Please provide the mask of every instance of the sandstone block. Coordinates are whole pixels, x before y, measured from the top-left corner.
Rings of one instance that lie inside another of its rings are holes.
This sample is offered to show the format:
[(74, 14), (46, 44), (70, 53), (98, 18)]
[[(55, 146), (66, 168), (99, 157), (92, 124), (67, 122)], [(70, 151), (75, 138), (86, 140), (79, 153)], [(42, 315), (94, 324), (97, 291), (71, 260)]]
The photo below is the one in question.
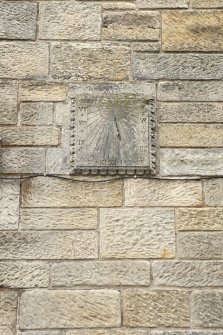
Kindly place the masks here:
[(3, 124), (16, 124), (17, 122), (17, 96), (18, 86), (16, 83), (10, 82), (0, 81), (0, 123)]
[(160, 174), (163, 176), (206, 176), (210, 175), (211, 176), (216, 175), (214, 176), (222, 175), (223, 169), (222, 161), (223, 157), (223, 149), (213, 149), (161, 149), (160, 154)]
[(5, 335), (15, 335), (16, 331), (17, 310), (17, 292), (13, 291), (2, 291), (1, 289), (0, 296), (0, 306), (1, 310), (0, 323), (0, 334)]
[[(147, 331), (146, 330), (142, 330), (134, 329), (134, 330), (122, 328), (123, 329), (119, 329), (115, 328), (117, 329), (111, 329), (105, 330), (107, 329), (88, 330), (76, 330), (68, 331), (64, 334), (67, 335), (147, 335)], [(42, 335), (43, 334), (38, 334), (40, 335)], [(33, 334), (36, 335), (38, 335), (37, 334)], [(28, 333), (27, 335), (29, 335)]]
[(155, 8), (161, 8), (159, 9), (166, 8), (188, 8), (188, 0), (137, 0), (137, 5), (140, 9)]
[(158, 115), (159, 121), (164, 122), (179, 122), (184, 123), (191, 122), (189, 123), (204, 122), (202, 123), (209, 122), (215, 123), (218, 122), (223, 122), (223, 103), (219, 103), (187, 102), (181, 102), (183, 103), (178, 102), (172, 103), (171, 102), (165, 103), (158, 103)]
[(134, 42), (131, 44), (133, 52), (150, 52), (152, 53), (156, 52), (160, 52), (160, 42)]
[(120, 295), (118, 291), (112, 290), (81, 290), (67, 291), (62, 290), (52, 291), (39, 290), (37, 291), (31, 291), (23, 293), (21, 298), (20, 319), (20, 325), (21, 329), (26, 329), (61, 328), (80, 328), (111, 327), (115, 327), (120, 326)]
[(192, 79), (196, 80), (200, 79), (204, 80), (217, 79), (222, 79), (223, 75), (222, 56), (217, 54), (158, 54), (154, 54), (134, 53), (133, 57), (133, 61), (132, 70), (133, 79), (138, 80), (150, 80), (161, 79), (178, 80), (182, 79), (184, 80), (188, 79), (192, 80)]
[(102, 37), (107, 40), (155, 40), (155, 41), (159, 40), (160, 28), (160, 17), (159, 13), (155, 12), (142, 12), (106, 12), (103, 14)]
[(135, 3), (127, 2), (104, 2), (106, 3), (102, 3), (102, 9), (107, 10), (132, 10), (137, 9), (137, 7)]
[(125, 202), (126, 206), (138, 206), (142, 207), (151, 206), (170, 206), (168, 207), (177, 206), (200, 206), (202, 203), (202, 194), (201, 183), (198, 181), (179, 181), (171, 180), (173, 181), (155, 180), (136, 180), (130, 179), (125, 181)]
[[(210, 331), (202, 330), (153, 330), (152, 332), (151, 330), (151, 335), (222, 335), (222, 333), (221, 331), (213, 330), (215, 331), (208, 330)], [(40, 334), (38, 334), (39, 335), (43, 335), (42, 333)], [(27, 335), (31, 335), (31, 334), (27, 334)], [(37, 334), (33, 334), (34, 335), (36, 335), (38, 335)], [(52, 335), (54, 335), (53, 333)]]
[(205, 52), (210, 51), (223, 51), (223, 12), (219, 11), (169, 11), (163, 13), (163, 21), (162, 26), (163, 30), (162, 41), (164, 51), (201, 51)]
[(185, 81), (183, 82), (177, 81), (173, 82), (162, 82), (158, 84), (158, 99), (161, 101), (223, 101), (223, 82), (219, 81)]
[(175, 242), (174, 219), (174, 212), (170, 209), (132, 209), (102, 209), (100, 218), (101, 240), (101, 256), (104, 258), (173, 258), (175, 255)]
[[(53, 78), (71, 80), (71, 81), (76, 80), (80, 81), (93, 80), (107, 81), (108, 80), (115, 81), (128, 80), (129, 76), (130, 58), (130, 51), (128, 47), (124, 46), (116, 46), (112, 45), (104, 46), (100, 46), (96, 44), (74, 44), (64, 43), (62, 44), (55, 44), (52, 53), (52, 74)], [(67, 62), (63, 62), (65, 58)]]
[(204, 189), (205, 205), (212, 206), (223, 206), (223, 179), (220, 179), (216, 179), (205, 180), (204, 183)]
[(223, 143), (223, 125), (198, 124), (194, 125), (186, 124), (188, 125), (182, 124), (163, 124), (159, 126), (159, 142), (161, 147), (222, 147)]
[(192, 7), (195, 8), (223, 8), (223, 4), (221, 0), (192, 0)]
[(223, 283), (223, 262), (217, 261), (157, 261), (152, 264), (153, 272), (153, 277), (155, 285), (162, 286), (195, 287), (201, 287), (216, 286), (222, 287)]
[(23, 148), (20, 147), (16, 148), (1, 148), (1, 172), (4, 173), (43, 173), (45, 170), (45, 153), (44, 149), (36, 148)]
[(48, 264), (39, 262), (26, 262), (22, 261), (10, 262), (6, 262), (0, 261), (0, 283), (1, 287), (20, 288), (43, 287), (47, 287), (49, 283), (49, 268)]
[(97, 236), (95, 232), (71, 231), (67, 232), (61, 231), (41, 231), (11, 232), (0, 232), (0, 258), (3, 259), (83, 259), (87, 258), (92, 259), (97, 258)]
[(52, 283), (53, 287), (70, 287), (78, 285), (110, 286), (125, 285), (134, 285), (141, 286), (150, 284), (150, 263), (145, 261), (93, 261), (89, 262), (83, 261), (73, 263), (69, 262), (58, 263), (54, 263), (52, 267), (51, 276)]
[(2, 139), (2, 145), (7, 146), (30, 146), (59, 145), (59, 129), (55, 127), (38, 127), (30, 126), (28, 127), (0, 127), (0, 132)]
[(23, 198), (22, 203), (22, 207), (99, 207), (106, 207), (121, 206), (122, 202), (122, 186), (120, 181), (113, 181), (105, 183), (81, 183), (56, 179), (52, 178), (40, 178), (42, 177), (31, 180), (25, 181), (22, 188), (22, 194)]
[(140, 288), (142, 289), (128, 289), (124, 291), (123, 297), (124, 325), (132, 327), (189, 327), (189, 311), (188, 292), (177, 290), (167, 290), (149, 291), (151, 290)]
[(11, 229), (18, 229), (19, 212), (20, 186), (18, 181), (11, 181), (1, 180), (0, 183), (0, 209), (1, 207), (0, 214), (0, 229), (6, 230)]
[(26, 103), (21, 103), (20, 106), (20, 116), (21, 124), (24, 125), (52, 125), (53, 121), (53, 104), (51, 103), (40, 102), (38, 103), (33, 102), (28, 102)]
[(10, 39), (35, 40), (36, 35), (37, 3), (19, 2), (8, 2), (1, 2), (0, 7), (1, 16), (0, 27), (0, 39)]
[(29, 79), (42, 77), (46, 77), (48, 74), (48, 67), (49, 49), (47, 43), (21, 42), (7, 42), (5, 41), (0, 43), (0, 57), (1, 61), (0, 68), (0, 77), (6, 78), (17, 79)]
[(198, 292), (194, 291), (192, 295), (191, 301), (192, 313), (192, 326), (198, 327), (211, 328), (222, 328), (223, 324), (222, 314), (223, 306), (223, 291), (208, 291)]
[(176, 212), (176, 219), (177, 229), (181, 231), (185, 231), (190, 230), (197, 231), (202, 230), (200, 231), (211, 230), (223, 230), (223, 209), (219, 208), (201, 208), (197, 209), (187, 208), (183, 208), (181, 209), (177, 209)]
[(64, 101), (66, 98), (67, 93), (67, 89), (66, 85), (62, 84), (51, 83), (37, 82), (38, 83), (26, 82), (28, 83), (20, 84), (20, 92), (21, 100), (24, 101), (49, 101), (49, 102), (53, 101), (57, 102), (58, 101)]
[(222, 259), (223, 251), (223, 232), (186, 232), (184, 233), (180, 233), (178, 237), (178, 251), (180, 259), (195, 259), (208, 260), (212, 259), (214, 260), (218, 260)]
[(64, 102), (58, 103), (56, 103), (54, 107), (54, 113), (55, 123), (59, 126), (63, 126), (62, 133), (63, 131), (63, 129), (67, 129), (70, 133), (70, 125), (71, 117), (70, 113), (71, 109), (71, 103), (70, 101), (67, 103), (62, 103)]

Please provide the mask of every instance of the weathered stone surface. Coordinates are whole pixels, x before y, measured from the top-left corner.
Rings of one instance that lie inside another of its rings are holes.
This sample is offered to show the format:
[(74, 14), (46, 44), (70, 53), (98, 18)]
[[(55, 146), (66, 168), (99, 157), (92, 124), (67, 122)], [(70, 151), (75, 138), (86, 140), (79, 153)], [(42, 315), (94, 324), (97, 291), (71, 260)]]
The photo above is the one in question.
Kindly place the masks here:
[[(68, 331), (64, 334), (67, 335), (146, 335), (148, 334), (146, 330), (142, 330), (134, 329), (134, 330), (122, 328), (123, 329), (119, 329), (115, 328), (117, 329), (111, 329), (105, 330), (107, 329), (87, 330), (76, 330)], [(42, 335), (44, 334), (40, 334), (38, 335)], [(28, 333), (27, 335), (29, 335)]]
[(100, 250), (102, 258), (173, 258), (175, 255), (175, 242), (174, 219), (174, 212), (170, 209), (135, 209), (101, 209), (100, 223), (101, 235), (101, 243)]
[(90, 182), (83, 183), (61, 180), (54, 178), (40, 178), (42, 177), (31, 180), (25, 181), (22, 188), (22, 194), (23, 198), (22, 203), (23, 207), (98, 207), (96, 206), (105, 207), (121, 206), (122, 202), (122, 187), (120, 181), (113, 181), (105, 183)]
[(206, 176), (210, 175), (211, 176), (216, 175), (214, 176), (222, 175), (222, 171), (223, 149), (217, 149), (161, 149), (160, 154), (160, 172), (161, 176)]
[(180, 123), (187, 122), (193, 123), (200, 122), (210, 122), (214, 123), (219, 122), (223, 122), (223, 103), (216, 103), (188, 102), (184, 102), (180, 103), (176, 102), (177, 103), (158, 103), (158, 115), (159, 121), (164, 122), (182, 122)]
[(0, 258), (3, 259), (83, 259), (87, 258), (88, 259), (97, 258), (98, 251), (97, 248), (97, 236), (95, 232), (71, 231), (67, 232), (61, 231), (56, 232), (54, 231), (46, 231), (48, 232), (41, 231), (11, 232), (0, 232)]
[(222, 0), (192, 0), (192, 7), (197, 8), (223, 8), (223, 5)]
[(5, 335), (15, 335), (16, 331), (16, 327), (17, 307), (17, 293), (14, 291), (8, 291), (4, 290), (3, 292), (1, 289), (0, 294), (0, 307), (1, 311), (0, 322), (0, 334)]
[(2, 137), (2, 145), (9, 146), (26, 146), (55, 145), (59, 145), (59, 129), (55, 127), (40, 127), (31, 126), (27, 127), (0, 127), (0, 133)]
[(217, 179), (204, 180), (204, 193), (205, 205), (212, 206), (223, 206), (223, 179), (217, 178)]
[(195, 259), (208, 260), (213, 259), (219, 260), (217, 259), (222, 259), (223, 255), (223, 232), (186, 232), (184, 233), (180, 233), (178, 237), (178, 251), (180, 259)]
[(71, 112), (70, 114), (71, 108), (71, 103), (69, 100), (69, 103), (63, 103), (63, 102), (55, 104), (54, 110), (54, 114), (55, 122), (58, 126), (63, 126), (64, 130), (66, 128), (70, 133)]
[(135, 53), (133, 56), (132, 71), (133, 79), (138, 80), (166, 79), (172, 80), (173, 79), (184, 79), (182, 80), (191, 79), (197, 80), (200, 79), (204, 80), (207, 79), (223, 79), (223, 69), (222, 65), (223, 59), (222, 55), (214, 54), (164, 54), (153, 54)]
[(40, 20), (39, 33), (40, 39), (54, 39), (77, 40), (100, 40), (101, 20), (101, 7), (99, 3), (82, 2), (74, 2), (64, 1), (62, 2), (42, 2), (40, 5)]
[(102, 38), (109, 40), (159, 40), (160, 28), (160, 17), (159, 13), (155, 12), (105, 12), (103, 15), (102, 34)]
[[(58, 43), (54, 45), (52, 52), (52, 74), (53, 78), (82, 81), (91, 80), (100, 80), (104, 81), (109, 80), (113, 81), (128, 80), (129, 76), (130, 58), (130, 51), (128, 47), (124, 46), (113, 46), (115, 45), (100, 46), (97, 44), (76, 44), (66, 43), (60, 44)], [(65, 58), (67, 62), (63, 62)]]
[[(223, 335), (223, 332), (221, 331), (213, 330), (215, 331), (208, 330), (210, 331), (202, 330), (153, 330), (152, 332), (151, 330), (151, 335)], [(46, 335), (41, 333), (37, 335)], [(26, 335), (30, 335), (32, 334), (28, 334)], [(38, 334), (34, 334), (32, 335), (36, 335)], [(54, 335), (53, 333), (52, 335)]]
[(21, 100), (24, 101), (49, 101), (49, 102), (53, 101), (57, 102), (58, 101), (64, 101), (66, 98), (67, 93), (67, 89), (66, 85), (62, 84), (52, 83), (37, 82), (33, 83), (31, 82), (27, 82), (29, 83), (20, 84), (20, 92)]
[(222, 328), (223, 326), (222, 310), (223, 310), (223, 291), (210, 291), (196, 292), (196, 291), (192, 293), (191, 301), (192, 313), (192, 326), (196, 327), (213, 328)]
[(44, 149), (34, 148), (16, 148), (1, 148), (1, 173), (43, 173), (45, 170), (45, 153)]
[(223, 101), (223, 81), (184, 81), (185, 82), (176, 81), (174, 82), (162, 82), (158, 84), (158, 99), (162, 101)]
[(153, 272), (153, 276), (154, 284), (160, 286), (167, 286), (190, 287), (199, 287), (218, 286), (222, 287), (223, 283), (223, 262), (218, 261), (157, 261), (152, 264)]
[(23, 331), (25, 332), (21, 331), (17, 334), (20, 335), (64, 335), (64, 334), (63, 330), (59, 331), (51, 331), (53, 330), (45, 331), (37, 330), (39, 331), (32, 330), (34, 331)]
[(159, 126), (159, 142), (161, 147), (201, 147), (199, 148), (206, 147), (222, 147), (223, 143), (223, 125), (198, 124), (194, 125), (186, 124), (188, 125), (182, 124), (163, 124)]
[(20, 225), (21, 229), (28, 230), (49, 230), (57, 229), (61, 230), (66, 229), (97, 229), (97, 210), (92, 208), (93, 209), (82, 208), (64, 209), (40, 208), (42, 209), (34, 208), (21, 208), (20, 213)]
[(178, 290), (167, 290), (149, 291), (151, 290), (140, 288), (142, 289), (128, 289), (124, 291), (123, 298), (123, 310), (124, 324), (125, 326), (136, 327), (189, 327), (189, 308), (188, 293)]
[(134, 42), (131, 44), (133, 52), (152, 52), (150, 53), (159, 52), (160, 50), (160, 42)]
[(223, 230), (223, 209), (219, 208), (201, 208), (197, 209), (191, 208), (183, 208), (181, 209), (177, 209), (176, 212), (176, 219), (177, 229), (181, 231), (194, 230), (192, 231), (207, 230)]
[(51, 125), (53, 122), (53, 104), (51, 103), (40, 102), (38, 103), (33, 102), (28, 102), (26, 103), (21, 103), (20, 106), (20, 116), (21, 124), (24, 125)]
[(18, 229), (19, 211), (19, 207), (20, 187), (19, 182), (16, 181), (12, 181), (0, 180), (0, 229), (8, 230), (9, 229)]
[(48, 62), (49, 54), (49, 48), (47, 43), (21, 42), (7, 42), (5, 41), (0, 43), (0, 57), (1, 61), (0, 68), (0, 77), (7, 78), (15, 79), (19, 78), (23, 79), (45, 77), (48, 75), (48, 71), (49, 61)]
[(202, 194), (201, 183), (198, 181), (179, 181), (171, 180), (173, 181), (151, 180), (136, 180), (130, 179), (125, 181), (125, 202), (126, 206), (138, 206), (142, 207), (151, 206), (193, 206), (198, 206), (202, 204)]
[(142, 9), (153, 8), (188, 8), (188, 4), (189, 4), (188, 0), (137, 0), (137, 6)]
[(124, 10), (122, 9), (133, 10), (137, 8), (137, 7), (135, 3), (127, 2), (104, 2), (106, 3), (102, 3), (102, 9), (107, 10)]
[(0, 81), (0, 124), (16, 124), (17, 122), (17, 95), (18, 87), (17, 83)]
[(49, 283), (49, 268), (48, 264), (39, 262), (26, 262), (22, 261), (10, 262), (4, 262), (0, 261), (0, 283), (1, 287), (20, 288), (43, 287), (47, 287)]
[(36, 3), (20, 2), (12, 2), (1, 2), (0, 5), (1, 18), (0, 25), (0, 39), (21, 39), (25, 40), (26, 39), (35, 40), (36, 34), (37, 5)]
[(162, 20), (163, 18), (162, 24), (163, 32), (162, 37), (163, 51), (169, 51), (222, 51), (223, 49), (223, 12), (219, 11), (169, 11), (163, 13)]
[(25, 329), (60, 328), (79, 328), (110, 327), (115, 327), (120, 326), (121, 319), (120, 312), (120, 295), (118, 291), (112, 290), (95, 290), (55, 291), (48, 291), (40, 290), (38, 291), (31, 291), (23, 293), (21, 298), (20, 319), (20, 325), (21, 329)]
[(51, 282), (53, 287), (70, 287), (78, 285), (113, 286), (122, 285), (131, 285), (144, 286), (150, 284), (150, 263), (145, 261), (93, 261), (89, 262), (83, 261), (73, 263), (69, 262), (58, 263), (54, 263), (52, 267), (51, 274)]

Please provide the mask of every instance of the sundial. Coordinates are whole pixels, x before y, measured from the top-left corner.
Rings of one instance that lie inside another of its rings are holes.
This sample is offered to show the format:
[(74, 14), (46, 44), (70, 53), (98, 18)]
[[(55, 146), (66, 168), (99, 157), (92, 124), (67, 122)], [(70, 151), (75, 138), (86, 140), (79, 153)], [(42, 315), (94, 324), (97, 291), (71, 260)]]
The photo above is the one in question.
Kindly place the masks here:
[(154, 100), (148, 100), (143, 96), (132, 94), (91, 94), (80, 94), (72, 99), (72, 106), (71, 147), (71, 162), (73, 174), (92, 174), (113, 175), (118, 174), (122, 175), (153, 174), (155, 169), (155, 143), (154, 139), (155, 135), (155, 123), (154, 112), (155, 114)]

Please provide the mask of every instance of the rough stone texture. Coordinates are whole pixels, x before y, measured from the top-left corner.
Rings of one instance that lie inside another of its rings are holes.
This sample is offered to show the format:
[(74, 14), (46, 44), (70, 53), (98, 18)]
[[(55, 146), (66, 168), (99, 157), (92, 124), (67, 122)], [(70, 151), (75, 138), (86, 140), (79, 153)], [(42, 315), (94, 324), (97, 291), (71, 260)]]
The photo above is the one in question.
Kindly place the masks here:
[(221, 8), (222, 10), (223, 6), (222, 0), (191, 0), (192, 6), (195, 8)]
[(17, 306), (17, 294), (15, 291), (11, 291), (1, 290), (0, 293), (0, 307), (1, 311), (0, 322), (0, 334), (5, 335), (14, 335), (16, 331), (16, 326)]
[(223, 81), (183, 81), (185, 82), (176, 81), (174, 82), (162, 82), (158, 84), (158, 99), (161, 101), (223, 101)]
[(142, 9), (153, 8), (188, 8), (189, 1), (187, 0), (137, 0), (137, 6)]
[(0, 180), (0, 209), (1, 207), (0, 214), (0, 229), (8, 230), (13, 229), (18, 229), (19, 213), (20, 190), (19, 182), (15, 181), (12, 181)]
[(0, 25), (0, 39), (10, 39), (35, 40), (36, 34), (37, 5), (36, 3), (20, 2), (2, 2), (0, 5), (1, 18)]
[(141, 207), (152, 206), (194, 206), (198, 206), (202, 204), (202, 196), (201, 183), (198, 181), (179, 181), (149, 180), (136, 180), (130, 179), (125, 181), (125, 202), (126, 206), (137, 206)]
[(0, 57), (1, 61), (0, 68), (0, 77), (5, 78), (15, 78), (28, 79), (46, 77), (48, 73), (49, 59), (49, 49), (46, 43), (22, 42), (7, 42), (3, 41), (5, 42), (0, 42)]
[(210, 206), (223, 206), (223, 179), (212, 179), (208, 180), (205, 180), (204, 183), (204, 191), (205, 205)]
[(186, 124), (162, 124), (159, 128), (159, 142), (161, 147), (201, 147), (199, 148), (206, 147), (223, 147), (223, 125), (198, 124), (194, 125)]
[(174, 212), (170, 209), (135, 209), (102, 209), (100, 217), (101, 241), (100, 249), (102, 258), (173, 258), (175, 255), (175, 243), (174, 220)]
[[(123, 328), (119, 329), (115, 328), (110, 328), (112, 329), (90, 329), (86, 330), (81, 329), (68, 331), (61, 330), (63, 331), (27, 331), (19, 333), (19, 335), (148, 335), (148, 333), (146, 330), (142, 330), (134, 329), (134, 330)], [(203, 334), (187, 334), (190, 335), (203, 335)], [(208, 335), (209, 334), (205, 334), (204, 335)], [(215, 334), (211, 334), (209, 335), (213, 335)]]
[[(207, 330), (153, 330), (152, 332), (151, 330), (151, 335), (223, 335), (223, 333), (222, 331), (214, 330), (215, 331), (210, 330), (206, 331)], [(37, 335), (46, 335), (41, 333)], [(26, 335), (30, 335), (32, 334), (28, 334)], [(36, 335), (38, 334), (33, 334)], [(53, 333), (52, 335), (54, 335)]]
[(103, 15), (102, 38), (109, 40), (152, 40), (156, 41), (159, 40), (160, 30), (160, 17), (159, 13), (155, 12), (105, 12)]
[(0, 81), (0, 124), (16, 124), (17, 122), (17, 90), (18, 85), (16, 83), (4, 81)]
[(163, 14), (163, 29), (162, 42), (164, 51), (223, 51), (223, 12), (219, 11), (170, 11)]
[(181, 231), (194, 230), (192, 231), (202, 230), (200, 231), (211, 230), (223, 230), (223, 209), (219, 208), (214, 208), (210, 209), (210, 208), (195, 209), (189, 208), (191, 209), (177, 209), (176, 212), (176, 219), (177, 229)]
[(129, 10), (136, 9), (137, 7), (135, 3), (127, 2), (104, 2), (106, 3), (102, 3), (102, 9), (107, 10), (121, 10), (125, 9)]
[[(68, 80), (76, 80), (80, 81), (93, 80), (105, 81), (108, 80), (115, 81), (128, 80), (129, 76), (130, 58), (130, 52), (128, 47), (122, 46), (107, 45), (102, 47), (97, 44), (71, 44), (66, 43), (60, 44), (59, 43), (54, 45), (52, 52), (52, 74), (53, 78)], [(67, 62), (63, 62), (65, 58)]]
[(2, 148), (1, 151), (0, 161), (1, 163), (1, 173), (43, 173), (45, 170), (44, 166), (45, 162), (45, 154), (44, 149), (36, 148), (21, 148)]
[(161, 47), (160, 46), (160, 42), (134, 42), (131, 44), (133, 52), (150, 52), (154, 53), (155, 52), (159, 52)]
[(77, 208), (61, 209), (53, 208), (40, 208), (42, 209), (34, 208), (22, 208), (20, 211), (20, 226), (22, 230), (52, 230), (75, 229), (97, 229), (97, 209)]
[(165, 176), (218, 176), (223, 174), (223, 152), (222, 148), (216, 149), (211, 149), (205, 148), (207, 149), (160, 149), (160, 175)]
[(176, 290), (165, 290), (151, 291), (147, 289), (128, 289), (124, 291), (123, 298), (123, 309), (124, 325), (132, 327), (179, 327), (189, 327), (189, 301), (187, 292)]
[(36, 82), (35, 82), (28, 83), (20, 84), (20, 92), (21, 100), (24, 101), (49, 101), (49, 102), (53, 101), (57, 102), (58, 101), (62, 101), (66, 99), (67, 92), (67, 88), (66, 85), (62, 84), (52, 83)]
[[(112, 290), (92, 290), (88, 291), (84, 290), (66, 291), (44, 291), (38, 290), (40, 291), (32, 291), (23, 293), (21, 298), (20, 321), (21, 329), (25, 329), (60, 328), (77, 328), (112, 327), (120, 326), (121, 319), (120, 310), (120, 295), (118, 291)], [(58, 309), (54, 309), (56, 305)]]
[(29, 126), (31, 127), (0, 127), (0, 132), (2, 139), (2, 145), (7, 146), (30, 146), (59, 145), (59, 130), (55, 127), (35, 127)]
[(101, 17), (100, 4), (87, 2), (86, 3), (65, 1), (61, 2), (52, 2), (44, 2), (40, 4), (40, 14), (39, 33), (40, 39), (84, 40), (100, 40), (101, 21)]
[(160, 122), (178, 122), (185, 123), (189, 122), (192, 123), (201, 122), (205, 123), (212, 122), (212, 123), (223, 122), (223, 103), (209, 103), (195, 102), (173, 103), (170, 102), (166, 103), (158, 103), (158, 117)]
[(161, 79), (178, 80), (182, 79), (184, 80), (189, 79), (194, 80), (203, 79), (201, 80), (219, 79), (223, 79), (223, 70), (222, 63), (223, 59), (222, 55), (214, 54), (204, 55), (206, 54), (157, 54), (151, 54), (135, 53), (133, 56), (132, 70), (133, 80), (148, 80)]
[(150, 263), (142, 261), (90, 261), (92, 262), (84, 261), (73, 263), (69, 262), (63, 263), (54, 263), (52, 267), (51, 274), (51, 282), (53, 287), (70, 287), (78, 285), (110, 286), (125, 285), (148, 286), (150, 283)]
[(114, 181), (102, 183), (85, 183), (60, 180), (55, 178), (40, 178), (42, 177), (24, 181), (22, 188), (22, 197), (23, 195), (22, 203), (23, 207), (98, 207), (96, 206), (105, 207), (121, 206), (122, 202), (122, 190), (120, 181)]
[(39, 102), (40, 103), (30, 102), (32, 103), (26, 102), (28, 103), (21, 103), (20, 106), (20, 116), (21, 124), (24, 125), (52, 125), (53, 121), (53, 104), (51, 103)]
[(49, 268), (48, 264), (39, 262), (26, 262), (22, 261), (10, 262), (4, 262), (0, 261), (0, 283), (1, 287), (20, 288), (43, 287), (47, 287), (49, 283)]
[(153, 272), (153, 276), (154, 284), (159, 286), (196, 287), (201, 287), (216, 286), (222, 287), (223, 283), (223, 262), (211, 261), (157, 261), (152, 264)]
[(211, 328), (222, 328), (223, 326), (222, 312), (223, 308), (223, 291), (209, 291), (197, 292), (195, 291), (192, 295), (191, 299), (192, 315), (192, 326), (198, 327)]
[(221, 260), (223, 255), (223, 232), (186, 232), (178, 234), (178, 256), (182, 259), (193, 259), (210, 260), (212, 259)]
[(97, 236), (95, 232), (72, 231), (65, 232), (61, 231), (57, 232), (53, 231), (46, 232), (42, 231), (28, 232), (11, 232), (0, 232), (0, 258), (3, 259), (87, 259), (97, 258), (98, 251), (97, 248)]

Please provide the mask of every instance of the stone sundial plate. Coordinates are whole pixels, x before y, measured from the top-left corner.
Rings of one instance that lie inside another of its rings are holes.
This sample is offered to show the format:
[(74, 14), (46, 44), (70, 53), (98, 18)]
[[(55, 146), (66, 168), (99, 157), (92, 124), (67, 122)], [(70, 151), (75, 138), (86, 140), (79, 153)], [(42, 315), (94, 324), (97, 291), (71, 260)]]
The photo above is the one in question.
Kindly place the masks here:
[(132, 175), (139, 174), (150, 174), (154, 173), (154, 155), (155, 145), (154, 141), (155, 133), (155, 126), (154, 113), (155, 111), (154, 100), (148, 100), (143, 96), (132, 94), (123, 94), (106, 93), (102, 94), (80, 94), (71, 99), (72, 103), (71, 118), (72, 122), (71, 129), (71, 162), (73, 174), (101, 174), (106, 175), (121, 174), (123, 175), (128, 174)]

